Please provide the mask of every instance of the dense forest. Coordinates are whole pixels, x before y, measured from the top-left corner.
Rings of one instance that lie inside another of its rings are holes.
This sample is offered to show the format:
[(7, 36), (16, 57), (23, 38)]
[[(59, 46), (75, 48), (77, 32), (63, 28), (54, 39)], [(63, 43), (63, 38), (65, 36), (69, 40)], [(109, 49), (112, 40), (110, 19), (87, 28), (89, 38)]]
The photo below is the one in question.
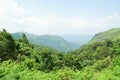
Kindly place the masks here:
[(17, 39), (13, 38), (12, 34), (8, 33), (4, 28), (0, 33), (0, 80), (119, 80), (120, 78), (120, 39), (119, 35), (120, 35), (119, 29), (112, 29), (106, 32), (100, 33), (96, 35), (95, 36), (92, 40), (78, 49), (74, 51), (71, 51), (67, 53), (63, 53), (54, 49), (48, 47), (40, 46), (42, 45), (37, 45), (30, 43), (25, 34), (23, 33), (20, 39)]

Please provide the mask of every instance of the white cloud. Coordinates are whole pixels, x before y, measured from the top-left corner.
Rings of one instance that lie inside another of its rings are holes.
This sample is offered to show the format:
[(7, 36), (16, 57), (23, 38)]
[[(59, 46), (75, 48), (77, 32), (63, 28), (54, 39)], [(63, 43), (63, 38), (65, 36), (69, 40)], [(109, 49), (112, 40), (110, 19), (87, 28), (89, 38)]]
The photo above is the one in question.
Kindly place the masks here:
[(74, 33), (73, 29), (75, 29), (79, 27), (80, 26), (84, 26), (86, 25), (85, 20), (83, 20), (79, 18), (68, 18), (63, 16), (57, 15), (49, 15), (45, 16), (47, 15), (42, 16), (38, 15), (40, 16), (24, 16), (25, 14), (25, 12), (23, 8), (19, 5), (17, 3), (15, 0), (0, 0), (0, 26), (1, 24), (0, 28), (3, 29), (1, 28), (5, 28), (9, 31), (11, 32), (20, 31), (24, 31), (22, 30), (29, 32), (31, 32), (37, 34), (43, 34), (47, 33), (45, 34), (52, 33), (69, 33), (73, 32)]
[(16, 22), (17, 18), (19, 20), (20, 17), (23, 16), (24, 12), (23, 8), (17, 4), (16, 0), (0, 0), (0, 29), (5, 28), (9, 31), (12, 31), (10, 32), (18, 30), (18, 27), (16, 25), (17, 23)]
[(11, 15), (12, 17), (16, 17), (24, 14), (24, 11), (22, 7), (17, 4), (16, 0), (0, 0), (0, 14), (5, 15)]
[(63, 16), (52, 14), (54, 15), (49, 15), (45, 16), (47, 15), (31, 16), (25, 16), (25, 12), (23, 8), (17, 3), (17, 0), (0, 0), (0, 24), (1, 22), (0, 27), (0, 29), (5, 28), (9, 31), (11, 32), (24, 31), (33, 33), (38, 34), (46, 34), (44, 33), (48, 34), (51, 33), (52, 35), (52, 33), (56, 34), (63, 33), (75, 33), (79, 31), (80, 29), (83, 30), (84, 26), (88, 25), (87, 24), (86, 21), (78, 17), (79, 18), (71, 18)]
[(116, 12), (112, 15), (107, 17), (106, 16), (103, 20), (103, 23), (107, 26), (109, 26), (114, 27), (112, 26), (116, 27), (120, 27), (120, 14)]
[(31, 32), (37, 34), (49, 34), (47, 33), (55, 34), (64, 33), (62, 34), (77, 33), (75, 32), (81, 30), (79, 29), (83, 30), (85, 26), (86, 26), (88, 25), (86, 21), (82, 19), (78, 18), (70, 18), (58, 15), (53, 15), (49, 16), (29, 16), (25, 18), (20, 19), (18, 23), (22, 25), (23, 27), (24, 25), (24, 30), (28, 32)]
[(49, 14), (34, 16), (35, 15), (29, 16), (31, 15), (26, 15), (27, 11), (25, 11), (23, 7), (20, 6), (17, 2), (17, 0), (0, 0), (0, 29), (5, 28), (9, 31), (12, 32), (23, 31), (32, 33), (37, 34), (82, 34), (95, 33), (114, 27), (119, 27), (120, 25), (120, 14), (118, 13), (117, 12), (112, 15), (101, 19), (96, 19), (98, 20), (94, 21), (91, 19), (90, 20), (84, 19), (78, 16), (79, 17), (69, 17), (63, 16), (56, 14), (49, 15)]
[[(111, 16), (107, 16), (98, 20), (99, 21), (93, 24), (93, 25), (97, 27), (99, 30), (98, 29), (99, 32), (113, 28), (117, 28), (120, 27), (120, 14), (117, 12), (113, 13)], [(96, 31), (95, 33), (97, 33)]]

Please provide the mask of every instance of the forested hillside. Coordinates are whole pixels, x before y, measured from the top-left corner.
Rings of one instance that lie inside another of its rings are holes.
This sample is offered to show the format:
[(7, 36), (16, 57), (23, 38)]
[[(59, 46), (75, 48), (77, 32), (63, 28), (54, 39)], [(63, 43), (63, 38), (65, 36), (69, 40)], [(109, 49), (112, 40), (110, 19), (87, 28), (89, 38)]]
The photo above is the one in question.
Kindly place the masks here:
[(100, 42), (105, 40), (106, 39), (114, 40), (115, 39), (119, 39), (120, 37), (120, 28), (113, 28), (109, 30), (104, 32), (99, 33), (94, 36), (92, 40), (91, 39), (89, 43), (96, 42)]
[[(46, 46), (50, 47), (54, 49), (56, 49), (62, 52), (66, 52), (77, 49), (78, 48), (80, 47), (78, 46), (77, 45), (65, 40), (65, 39), (62, 38), (62, 37), (54, 35), (39, 35), (41, 36), (27, 33), (25, 33), (29, 41), (34, 44)], [(22, 32), (20, 32), (12, 34), (14, 38), (18, 39), (22, 36)]]
[[(84, 45), (78, 49), (74, 51), (69, 52), (65, 54), (56, 50), (46, 47), (37, 46), (30, 43), (25, 34), (21, 34), (23, 35), (18, 39), (17, 40), (13, 38), (13, 36), (4, 29), (0, 33), (0, 79), (3, 80), (119, 80), (120, 78), (120, 38), (118, 37), (113, 37), (116, 39), (111, 39), (111, 38), (100, 41), (94, 42)], [(106, 32), (103, 33), (107, 35), (105, 36), (110, 36), (106, 34)], [(116, 35), (120, 35), (119, 33)], [(112, 35), (114, 33), (113, 31)]]

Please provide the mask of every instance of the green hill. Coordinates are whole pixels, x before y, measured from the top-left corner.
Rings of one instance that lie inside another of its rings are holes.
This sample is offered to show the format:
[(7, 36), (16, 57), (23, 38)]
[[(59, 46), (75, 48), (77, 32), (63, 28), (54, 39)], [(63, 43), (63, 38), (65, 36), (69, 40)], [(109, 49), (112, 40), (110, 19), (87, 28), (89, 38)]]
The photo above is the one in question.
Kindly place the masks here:
[[(120, 38), (116, 39), (116, 37), (114, 37), (115, 39), (112, 38), (113, 40), (108, 39), (100, 42), (94, 42), (90, 44), (87, 44), (82, 46), (78, 49), (74, 51), (69, 52), (65, 54), (56, 50), (49, 48), (40, 46), (40, 47), (36, 45), (36, 46), (30, 43), (27, 38), (25, 34), (23, 34), (22, 35), (19, 40), (13, 38), (13, 36), (4, 29), (2, 30), (4, 31), (0, 31), (0, 80), (119, 80), (120, 78)], [(21, 35), (21, 33), (14, 35), (14, 37), (19, 38), (19, 35)], [(27, 35), (27, 36), (31, 36), (33, 38), (31, 34)]]
[(111, 29), (107, 31), (96, 34), (92, 39), (92, 41), (91, 39), (89, 43), (96, 42), (100, 42), (106, 39), (110, 39), (111, 40), (120, 38), (120, 28), (115, 28)]
[[(54, 49), (56, 49), (60, 51), (65, 52), (69, 51), (74, 50), (79, 47), (77, 47), (77, 46), (68, 41), (67, 41), (61, 37), (60, 36), (52, 35), (39, 35), (41, 36), (27, 33), (25, 33), (27, 37), (30, 42), (36, 44), (50, 47)], [(20, 38), (22, 33), (20, 32), (16, 33), (14, 33), (13, 36), (17, 39), (19, 39)]]

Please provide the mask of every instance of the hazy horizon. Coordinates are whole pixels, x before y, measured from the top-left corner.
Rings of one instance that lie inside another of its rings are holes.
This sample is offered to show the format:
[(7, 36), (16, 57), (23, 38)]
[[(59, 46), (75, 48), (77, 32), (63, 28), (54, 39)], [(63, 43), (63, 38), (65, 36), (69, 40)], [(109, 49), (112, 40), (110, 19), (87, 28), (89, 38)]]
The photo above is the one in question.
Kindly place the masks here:
[(60, 35), (64, 35), (64, 34), (68, 35), (87, 34), (93, 34), (91, 35), (98, 33), (102, 31), (105, 31), (112, 28), (119, 28), (120, 26), (120, 4), (119, 6), (120, 1), (118, 0), (43, 0), (45, 1), (41, 0), (0, 0), (0, 29), (1, 31), (4, 27), (8, 32), (12, 33), (19, 32), (25, 32), (40, 35), (45, 34)]

